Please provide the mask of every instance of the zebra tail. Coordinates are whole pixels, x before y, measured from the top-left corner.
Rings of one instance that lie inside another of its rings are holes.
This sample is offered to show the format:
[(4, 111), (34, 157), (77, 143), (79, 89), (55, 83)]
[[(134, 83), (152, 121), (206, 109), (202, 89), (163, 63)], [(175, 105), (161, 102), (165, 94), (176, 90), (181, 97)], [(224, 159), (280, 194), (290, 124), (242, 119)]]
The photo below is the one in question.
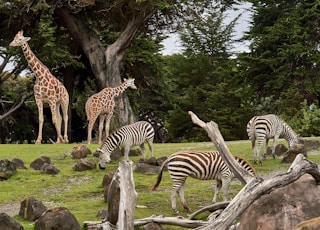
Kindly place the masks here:
[(165, 161), (164, 161), (162, 165), (158, 174), (157, 180), (156, 183), (151, 190), (151, 191), (155, 191), (158, 186), (159, 186), (162, 179), (162, 174), (163, 170), (169, 159), (169, 158)]

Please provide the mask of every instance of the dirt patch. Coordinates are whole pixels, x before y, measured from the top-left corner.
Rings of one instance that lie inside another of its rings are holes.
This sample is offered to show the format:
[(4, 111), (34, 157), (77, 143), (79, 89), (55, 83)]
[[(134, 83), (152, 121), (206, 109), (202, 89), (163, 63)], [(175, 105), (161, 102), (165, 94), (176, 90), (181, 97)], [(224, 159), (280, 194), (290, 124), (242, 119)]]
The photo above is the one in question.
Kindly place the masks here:
[(10, 216), (12, 217), (19, 214), (20, 207), (21, 203), (19, 202), (14, 202), (12, 203), (11, 203), (0, 206), (0, 213), (5, 213)]

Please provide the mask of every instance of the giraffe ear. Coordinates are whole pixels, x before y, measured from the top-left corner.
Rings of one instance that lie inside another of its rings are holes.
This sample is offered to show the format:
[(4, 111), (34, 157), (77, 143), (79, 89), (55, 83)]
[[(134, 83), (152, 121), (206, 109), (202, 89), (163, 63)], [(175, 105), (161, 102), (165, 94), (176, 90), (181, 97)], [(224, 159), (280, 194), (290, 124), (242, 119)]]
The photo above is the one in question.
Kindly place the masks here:
[(124, 77), (124, 81), (127, 81), (126, 77), (125, 79)]
[(30, 37), (24, 37), (25, 42), (26, 41), (28, 41), (32, 38)]

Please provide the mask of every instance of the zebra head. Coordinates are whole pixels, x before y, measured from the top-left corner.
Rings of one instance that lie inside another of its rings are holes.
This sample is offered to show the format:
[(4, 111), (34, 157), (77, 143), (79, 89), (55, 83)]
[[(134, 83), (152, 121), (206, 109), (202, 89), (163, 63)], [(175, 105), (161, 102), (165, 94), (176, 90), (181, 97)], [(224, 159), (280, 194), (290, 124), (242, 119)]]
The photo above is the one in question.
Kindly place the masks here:
[(110, 153), (103, 152), (99, 147), (96, 151), (99, 152), (99, 160), (98, 164), (100, 169), (104, 170), (106, 168), (106, 164), (110, 162), (111, 161), (110, 157)]

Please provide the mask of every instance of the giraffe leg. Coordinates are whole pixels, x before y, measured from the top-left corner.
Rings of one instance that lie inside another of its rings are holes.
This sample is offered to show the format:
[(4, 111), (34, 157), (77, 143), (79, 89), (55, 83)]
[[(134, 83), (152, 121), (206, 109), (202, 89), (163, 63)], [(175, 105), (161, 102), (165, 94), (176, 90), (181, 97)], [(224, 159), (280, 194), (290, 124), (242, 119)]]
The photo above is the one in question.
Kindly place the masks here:
[(92, 130), (95, 122), (97, 118), (97, 115), (95, 114), (91, 114), (91, 117), (88, 117), (88, 122), (89, 120), (88, 127), (88, 132), (87, 143), (90, 144), (91, 144), (92, 136)]
[(68, 143), (69, 142), (68, 137), (68, 102), (66, 103), (62, 103), (61, 107), (62, 109), (63, 116), (64, 126), (64, 134), (63, 141), (64, 143)]
[(63, 139), (61, 135), (61, 126), (62, 120), (60, 112), (60, 104), (57, 103), (56, 106), (56, 125), (57, 139), (56, 143), (63, 143)]
[(43, 117), (43, 104), (41, 100), (37, 99), (36, 98), (36, 102), (38, 109), (38, 113), (39, 125), (38, 136), (36, 142), (36, 144), (41, 144), (42, 138), (42, 130), (44, 118)]
[(111, 112), (107, 114), (105, 123), (105, 127), (106, 137), (108, 137), (109, 136), (110, 122), (113, 115), (113, 112)]
[(104, 124), (104, 121), (106, 116), (104, 115), (100, 115), (99, 118), (99, 136), (98, 143), (101, 144), (102, 144), (102, 139), (104, 125), (103, 127)]

